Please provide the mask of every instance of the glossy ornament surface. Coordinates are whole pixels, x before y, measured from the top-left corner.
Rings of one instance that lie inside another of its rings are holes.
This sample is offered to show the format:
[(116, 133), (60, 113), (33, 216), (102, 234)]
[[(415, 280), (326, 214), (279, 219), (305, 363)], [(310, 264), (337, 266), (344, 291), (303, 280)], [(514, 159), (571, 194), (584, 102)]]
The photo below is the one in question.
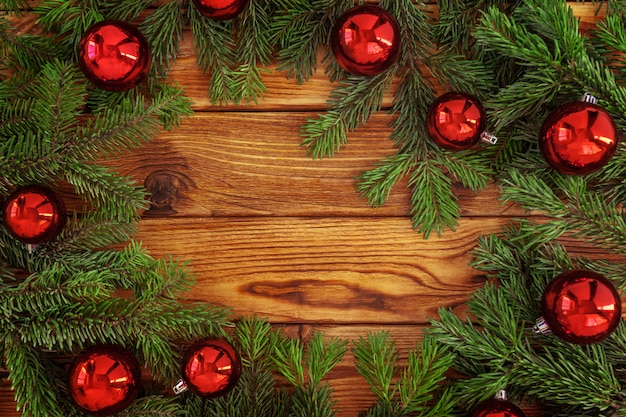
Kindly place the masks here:
[(66, 222), (66, 210), (63, 200), (48, 188), (40, 186), (27, 186), (17, 190), (8, 197), (5, 203), (3, 213), (4, 224), (8, 232), (19, 241), (29, 244), (42, 244), (50, 241), (57, 237), (62, 230)]
[(241, 373), (241, 362), (238, 354), (231, 344), (222, 339), (207, 338), (197, 342), (188, 349), (183, 359), (182, 378), (190, 391), (202, 397), (213, 398), (226, 394), (236, 385)]
[(216, 20), (229, 20), (239, 15), (248, 4), (250, 0), (192, 0), (194, 5), (203, 16)]
[(394, 17), (384, 9), (373, 5), (361, 5), (350, 9), (341, 15), (333, 27), (330, 40), (332, 52), (339, 65), (348, 72), (354, 75), (371, 76), (381, 73), (390, 67), (397, 59), (400, 52), (401, 37), (400, 28)]
[(99, 416), (108, 416), (124, 410), (136, 398), (139, 391), (141, 380), (141, 373), (139, 363), (129, 350), (117, 345), (102, 344), (94, 346), (83, 351), (74, 360), (68, 371), (68, 383), (69, 393), (77, 408), (88, 414)]
[(93, 25), (83, 34), (77, 49), (78, 61), (81, 69), (85, 76), (99, 88), (110, 91), (125, 91), (138, 85), (144, 78), (148, 72), (151, 60), (150, 48), (146, 39), (136, 27), (124, 21), (112, 20), (105, 20)]
[(521, 409), (512, 403), (506, 400), (496, 399), (490, 399), (480, 403), (472, 412), (471, 417), (525, 417), (525, 415)]
[(618, 145), (618, 136), (616, 124), (608, 113), (600, 107), (594, 104), (586, 102), (574, 102), (562, 105), (548, 116), (541, 127), (539, 138), (539, 146), (545, 160), (558, 172), (569, 175), (584, 175), (589, 174), (601, 168), (613, 157)]
[(439, 97), (432, 103), (427, 114), (427, 129), (430, 137), (439, 147), (450, 150), (462, 150), (470, 148), (478, 143), (486, 125), (486, 116), (484, 108), (478, 99), (469, 94), (460, 92), (449, 92)]
[(573, 270), (561, 274), (553, 279), (544, 291), (542, 299), (542, 315), (550, 329), (555, 335), (569, 342), (583, 345), (600, 342), (610, 335), (618, 325), (621, 319), (621, 299), (614, 285), (602, 275), (588, 270)]

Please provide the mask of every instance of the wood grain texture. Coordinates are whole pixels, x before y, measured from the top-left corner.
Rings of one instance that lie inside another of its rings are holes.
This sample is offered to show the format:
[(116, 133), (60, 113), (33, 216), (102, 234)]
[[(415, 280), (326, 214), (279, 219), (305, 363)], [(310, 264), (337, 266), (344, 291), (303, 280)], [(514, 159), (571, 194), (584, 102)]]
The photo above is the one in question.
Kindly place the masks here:
[(191, 266), (197, 277), (197, 282), (189, 298), (232, 306), (237, 315), (257, 314), (268, 317), (274, 322), (397, 323), (425, 323), (435, 315), (439, 306), (455, 307), (463, 304), (468, 293), (482, 282), (481, 274), (467, 266), (471, 258), (468, 252), (475, 244), (478, 234), (499, 230), (503, 220), (496, 217), (476, 220), (464, 219), (457, 232), (426, 240), (413, 231), (408, 220), (402, 218), (352, 217), (341, 218), (233, 217), (234, 218), (198, 219), (143, 220), (137, 237), (158, 257), (168, 254), (192, 260)]
[[(152, 196), (155, 203), (145, 216), (191, 216), (195, 217), (218, 216), (408, 216), (410, 191), (405, 180), (396, 185), (387, 203), (374, 209), (356, 192), (357, 176), (363, 172), (374, 168), (376, 163), (386, 156), (396, 154), (390, 139), (389, 116), (380, 113), (363, 127), (349, 135), (349, 141), (334, 158), (312, 160), (301, 146), (300, 126), (316, 113), (288, 112), (233, 112), (205, 113), (199, 112), (193, 117), (185, 119), (180, 127), (170, 132), (164, 132), (153, 143), (110, 164), (123, 175), (130, 175), (154, 194), (169, 194), (168, 203), (158, 201), (168, 197)], [(513, 216), (525, 214), (520, 208), (497, 200), (497, 188), (492, 185), (483, 191), (474, 192), (455, 183), (455, 190), (463, 215), (476, 216)], [(152, 183), (154, 179), (160, 181), (157, 186)]]
[[(197, 282), (187, 298), (233, 307), (234, 316), (262, 315), (291, 335), (306, 340), (314, 329), (349, 341), (377, 330), (389, 330), (404, 358), (407, 349), (415, 346), (430, 318), (436, 317), (438, 307), (448, 307), (462, 315), (467, 297), (484, 282), (484, 275), (468, 266), (478, 236), (498, 231), (514, 217), (537, 215), (498, 200), (498, 189), (492, 185), (477, 194), (454, 184), (462, 215), (457, 231), (424, 239), (412, 229), (408, 216), (410, 192), (406, 180), (396, 186), (386, 205), (373, 209), (355, 192), (355, 177), (395, 150), (388, 138), (390, 117), (382, 111), (349, 136), (349, 141), (334, 158), (313, 161), (301, 146), (300, 125), (326, 108), (328, 96), (334, 87), (319, 68), (312, 78), (300, 86), (272, 65), (263, 79), (268, 91), (257, 105), (215, 106), (207, 99), (207, 77), (197, 68), (190, 31), (186, 30), (178, 59), (169, 73), (171, 80), (184, 86), (197, 114), (184, 120), (181, 127), (161, 134), (146, 147), (107, 163), (112, 168), (152, 190), (152, 207), (144, 213), (136, 236), (155, 257), (169, 256), (190, 260)], [(328, 375), (338, 400), (338, 417), (355, 416), (374, 402), (373, 394), (354, 368), (351, 353)], [(587, 33), (603, 14), (597, 3), (570, 3), (576, 15), (581, 17), (581, 30)], [(18, 416), (7, 380), (0, 380), (0, 417)], [(611, 259), (606, 253), (571, 237), (563, 240), (574, 254)], [(35, 16), (29, 12), (11, 19), (21, 33), (36, 33)], [(63, 193), (71, 210), (83, 206), (68, 189)], [(390, 92), (383, 101), (383, 108), (388, 108), (393, 97)]]

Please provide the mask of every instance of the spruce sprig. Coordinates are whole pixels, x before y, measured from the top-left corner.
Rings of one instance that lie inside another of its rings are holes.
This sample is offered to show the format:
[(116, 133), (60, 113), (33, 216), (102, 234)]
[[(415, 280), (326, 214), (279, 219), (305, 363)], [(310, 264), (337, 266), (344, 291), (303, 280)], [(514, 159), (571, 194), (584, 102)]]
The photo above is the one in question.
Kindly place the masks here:
[(302, 145), (306, 148), (309, 155), (317, 159), (333, 155), (340, 149), (341, 145), (347, 143), (347, 133), (366, 123), (381, 107), (383, 98), (390, 90), (394, 74), (393, 68), (388, 71), (372, 77), (350, 76), (345, 80), (339, 81), (339, 86), (334, 89), (329, 100), (331, 104), (329, 110), (315, 119), (308, 119), (301, 129), (303, 137)]
[[(160, 77), (166, 76), (166, 71), (170, 69), (180, 51), (180, 45), (183, 39), (183, 32), (185, 25), (185, 16), (179, 2), (175, 1), (163, 3), (142, 21), (139, 27), (140, 31), (146, 38), (151, 46), (152, 60), (153, 58), (152, 70)], [(128, 3), (133, 3), (136, 10), (133, 14), (138, 14), (138, 12), (150, 6), (153, 1), (147, 2), (129, 2), (127, 1), (122, 4), (127, 7)], [(116, 6), (122, 11), (130, 9), (120, 7), (121, 3)]]
[(272, 359), (278, 374), (294, 386), (294, 391), (289, 416), (299, 416), (303, 415), (319, 417), (333, 417), (336, 413), (335, 406), (336, 402), (332, 395), (333, 391), (329, 384), (322, 379), (339, 362), (346, 352), (346, 342), (335, 338), (325, 338), (320, 332), (315, 332), (311, 337), (308, 343), (304, 345), (297, 339), (284, 340), (277, 344)]
[(427, 335), (414, 349), (409, 351), (406, 365), (399, 365), (399, 354), (389, 332), (375, 332), (354, 341), (352, 351), (355, 357), (357, 370), (363, 376), (378, 399), (368, 410), (360, 413), (362, 417), (391, 416), (398, 417), (412, 415), (424, 417), (428, 416), (445, 415), (453, 410), (454, 402), (449, 391), (440, 385), (445, 378), (445, 374), (452, 364), (453, 356)]
[[(347, 1), (313, 0), (314, 1), (275, 0), (277, 12), (272, 24), (273, 43), (279, 46), (277, 57), (279, 71), (285, 71), (288, 78), (294, 77), (300, 85), (309, 79), (317, 69), (318, 57), (323, 47), (330, 44), (330, 32), (334, 21), (341, 12), (346, 10), (353, 2)], [(326, 49), (324, 63), (330, 63), (330, 51)]]

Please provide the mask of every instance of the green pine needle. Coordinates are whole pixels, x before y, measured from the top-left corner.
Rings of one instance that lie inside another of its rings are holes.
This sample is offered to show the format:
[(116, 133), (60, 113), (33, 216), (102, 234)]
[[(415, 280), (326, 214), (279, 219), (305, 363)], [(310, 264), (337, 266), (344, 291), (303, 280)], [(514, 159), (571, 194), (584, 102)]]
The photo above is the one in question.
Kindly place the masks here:
[(460, 218), (460, 210), (456, 201), (456, 197), (452, 191), (450, 178), (446, 176), (442, 169), (432, 161), (426, 160), (418, 163), (415, 169), (410, 175), (409, 184), (412, 188), (411, 201), (411, 218), (414, 228), (427, 239), (432, 231), (437, 232), (440, 236), (446, 228), (455, 229), (458, 225), (457, 219)]

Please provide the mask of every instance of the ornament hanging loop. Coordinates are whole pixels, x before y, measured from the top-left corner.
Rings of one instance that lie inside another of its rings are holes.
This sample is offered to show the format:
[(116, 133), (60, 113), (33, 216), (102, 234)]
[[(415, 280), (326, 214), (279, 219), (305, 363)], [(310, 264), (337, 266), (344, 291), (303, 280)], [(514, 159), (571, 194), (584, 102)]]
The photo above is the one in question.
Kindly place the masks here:
[(595, 104), (597, 103), (597, 100), (595, 96), (588, 92), (585, 92), (581, 99), (581, 101), (586, 103)]
[(188, 390), (188, 387), (184, 380), (180, 379), (173, 387), (173, 390), (174, 394), (178, 395)]

